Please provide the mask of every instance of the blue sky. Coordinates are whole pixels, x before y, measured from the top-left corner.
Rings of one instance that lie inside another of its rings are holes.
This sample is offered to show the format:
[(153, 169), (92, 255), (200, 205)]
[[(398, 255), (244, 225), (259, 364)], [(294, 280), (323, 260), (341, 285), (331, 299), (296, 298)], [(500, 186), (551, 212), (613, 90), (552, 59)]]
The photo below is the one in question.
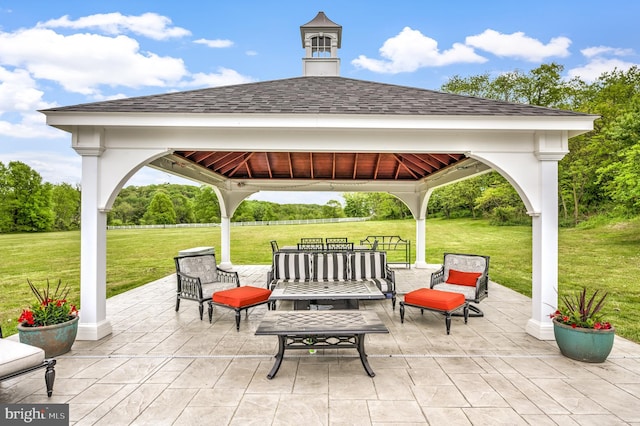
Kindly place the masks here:
[[(640, 65), (640, 36), (636, 22), (640, 12), (640, 1), (552, 0), (522, 1), (449, 1), (401, 0), (394, 1), (326, 0), (321, 2), (295, 1), (134, 1), (0, 0), (0, 162), (23, 161), (40, 173), (44, 181), (80, 183), (80, 157), (70, 147), (70, 134), (48, 127), (38, 109), (110, 99), (301, 76), (303, 51), (299, 28), (321, 11), (342, 27), (341, 76), (437, 90), (452, 76), (495, 75), (517, 69), (526, 72), (544, 63), (555, 62), (564, 65), (566, 78), (576, 76), (590, 82), (603, 72)], [(283, 202), (314, 202), (323, 204), (336, 194), (273, 194), (265, 193), (252, 198)], [(137, 185), (179, 181), (166, 174), (144, 168), (129, 183)]]

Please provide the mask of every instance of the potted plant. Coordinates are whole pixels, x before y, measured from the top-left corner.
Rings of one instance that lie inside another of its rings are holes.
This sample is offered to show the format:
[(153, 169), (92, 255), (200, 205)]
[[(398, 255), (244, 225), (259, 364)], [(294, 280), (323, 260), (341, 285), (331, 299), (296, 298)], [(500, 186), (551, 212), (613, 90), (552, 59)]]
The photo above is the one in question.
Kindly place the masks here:
[(18, 320), (18, 330), (20, 342), (42, 348), (47, 358), (55, 357), (69, 351), (77, 335), (78, 317), (78, 310), (67, 299), (69, 291), (67, 284), (63, 287), (60, 279), (53, 293), (48, 279), (46, 287), (39, 291), (31, 281), (27, 280), (31, 290), (37, 300), (29, 308), (24, 309)]
[(588, 297), (586, 286), (578, 294), (566, 295), (561, 297), (562, 306), (549, 316), (553, 319), (555, 340), (562, 354), (570, 358), (581, 361), (597, 363), (605, 361), (612, 349), (614, 340), (615, 329), (609, 322), (603, 320), (601, 311), (608, 293), (605, 293), (598, 299), (599, 290), (594, 291), (592, 295)]

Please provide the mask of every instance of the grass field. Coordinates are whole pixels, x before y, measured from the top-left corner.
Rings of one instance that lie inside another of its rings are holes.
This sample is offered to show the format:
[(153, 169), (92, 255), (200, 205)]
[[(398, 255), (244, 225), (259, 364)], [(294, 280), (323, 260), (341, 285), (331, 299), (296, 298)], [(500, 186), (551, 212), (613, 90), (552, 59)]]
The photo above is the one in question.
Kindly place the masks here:
[[(591, 229), (564, 229), (560, 230), (559, 259), (559, 280), (560, 292), (577, 289), (585, 285), (611, 292), (604, 311), (621, 336), (640, 342), (640, 325), (636, 320), (636, 310), (640, 305), (640, 219)], [(63, 232), (59, 233), (0, 234), (0, 319), (5, 336), (14, 333), (20, 311), (34, 301), (27, 284), (27, 278), (41, 287), (49, 280), (56, 283), (59, 278), (72, 287), (73, 303), (79, 303), (80, 258), (80, 232)], [(486, 221), (465, 219), (449, 220), (430, 219), (426, 225), (426, 263), (440, 263), (444, 251), (482, 254), (491, 256), (490, 275), (492, 280), (526, 295), (531, 296), (531, 228), (526, 226), (500, 227), (490, 226)], [(107, 232), (107, 293), (111, 296), (176, 272), (172, 258), (182, 249), (200, 246), (220, 247), (220, 227), (200, 228), (111, 230)], [(269, 240), (276, 239), (280, 245), (294, 245), (302, 237), (347, 237), (355, 242), (369, 235), (398, 235), (413, 242), (415, 238), (415, 221), (393, 221), (305, 225), (232, 227), (231, 232), (231, 259), (234, 264), (269, 264), (271, 256)]]

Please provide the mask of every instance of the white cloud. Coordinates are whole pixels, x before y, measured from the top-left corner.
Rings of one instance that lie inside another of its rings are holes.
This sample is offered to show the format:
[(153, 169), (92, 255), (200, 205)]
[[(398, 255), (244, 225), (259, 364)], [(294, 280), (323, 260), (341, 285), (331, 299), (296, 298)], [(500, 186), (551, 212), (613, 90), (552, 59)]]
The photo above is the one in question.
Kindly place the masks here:
[(248, 56), (257, 56), (258, 54), (258, 52), (254, 50), (248, 50), (244, 53)]
[(89, 95), (100, 95), (98, 86), (102, 85), (131, 87), (152, 86), (163, 87), (174, 84), (188, 74), (182, 59), (170, 57), (162, 57), (152, 53), (141, 54), (138, 42), (126, 36), (108, 37), (95, 34), (77, 34), (65, 36), (48, 29), (28, 29), (10, 33), (0, 33), (0, 64), (26, 68), (35, 78), (56, 81), (68, 91)]
[(632, 55), (634, 50), (628, 49), (616, 48), (604, 46), (597, 46), (583, 49), (580, 51), (584, 56), (589, 58), (592, 57), (604, 55), (625, 56)]
[(0, 65), (0, 135), (11, 136), (19, 138), (57, 138), (61, 137), (60, 132), (47, 126), (45, 116), (37, 112), (37, 110), (53, 107), (55, 104), (43, 101), (43, 92), (36, 87), (36, 83), (25, 69), (8, 70)]
[(592, 82), (606, 72), (610, 72), (616, 69), (620, 71), (625, 71), (634, 66), (638, 66), (639, 64), (624, 61), (617, 59), (595, 58), (583, 66), (570, 69), (567, 73), (570, 78), (577, 77), (587, 82)]
[(172, 22), (170, 18), (153, 13), (147, 13), (137, 16), (127, 16), (117, 13), (98, 14), (82, 17), (76, 20), (70, 19), (68, 15), (42, 23), (38, 23), (37, 27), (44, 28), (92, 29), (101, 31), (108, 34), (115, 35), (122, 34), (128, 32), (141, 35), (156, 40), (164, 40), (170, 38), (177, 38), (187, 36), (191, 34), (191, 32), (183, 28), (171, 26)]
[(481, 34), (466, 37), (465, 44), (488, 52), (500, 57), (508, 57), (521, 59), (532, 62), (541, 62), (551, 57), (566, 57), (570, 54), (568, 49), (572, 41), (565, 37), (553, 37), (547, 45), (536, 39), (527, 36), (522, 32), (517, 32), (510, 34), (503, 34), (491, 29), (487, 29)]
[(203, 39), (199, 39), (194, 41), (194, 43), (201, 44), (203, 44), (211, 48), (226, 48), (230, 47), (234, 44), (233, 41), (224, 39), (217, 39), (213, 40)]
[(587, 82), (593, 82), (605, 72), (610, 72), (616, 69), (620, 71), (626, 71), (634, 66), (638, 66), (640, 64), (625, 61), (615, 57), (618, 56), (629, 56), (634, 54), (633, 49), (627, 49), (604, 46), (596, 46), (587, 48), (581, 50), (581, 52), (589, 61), (584, 65), (570, 69), (567, 73), (569, 78), (577, 77)]
[(212, 87), (247, 83), (255, 81), (251, 78), (243, 75), (234, 70), (225, 68), (219, 68), (218, 73), (196, 73), (191, 76), (191, 80), (186, 80), (180, 83), (180, 87)]
[(35, 81), (26, 70), (22, 69), (8, 70), (0, 65), (0, 116), (4, 113), (9, 111), (28, 112), (38, 109), (53, 106), (42, 101), (43, 92), (37, 89)]
[(399, 34), (385, 41), (379, 51), (384, 60), (372, 59), (362, 55), (352, 61), (353, 66), (381, 73), (389, 73), (412, 72), (424, 67), (435, 67), (449, 65), (457, 63), (484, 63), (486, 59), (476, 54), (472, 48), (459, 43), (454, 43), (452, 48), (441, 52), (438, 48), (437, 41), (424, 35), (420, 31), (405, 27)]

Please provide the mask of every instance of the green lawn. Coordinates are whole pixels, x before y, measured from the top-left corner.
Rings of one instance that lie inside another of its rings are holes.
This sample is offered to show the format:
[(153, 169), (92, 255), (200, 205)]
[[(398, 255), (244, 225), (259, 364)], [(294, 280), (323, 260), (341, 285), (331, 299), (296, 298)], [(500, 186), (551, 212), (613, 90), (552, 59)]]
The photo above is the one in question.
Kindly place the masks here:
[[(591, 229), (564, 229), (560, 231), (559, 263), (560, 291), (586, 286), (601, 288), (610, 292), (605, 312), (621, 336), (640, 342), (640, 326), (635, 319), (635, 310), (640, 304), (640, 219)], [(60, 278), (72, 287), (73, 303), (79, 303), (79, 262), (80, 232), (0, 235), (0, 287), (2, 296), (0, 303), (0, 319), (5, 336), (15, 333), (16, 320), (22, 309), (33, 301), (27, 282), (27, 277), (41, 287), (49, 279), (55, 283)], [(444, 251), (490, 255), (490, 279), (526, 295), (531, 296), (531, 227), (493, 227), (483, 220), (458, 219), (454, 220), (430, 219), (426, 224), (427, 248), (426, 259), (427, 263), (440, 263)], [(179, 250), (199, 246), (220, 247), (220, 228), (199, 228), (110, 230), (107, 234), (107, 275), (108, 295), (114, 295), (175, 272), (173, 258)], [(271, 252), (269, 241), (275, 238), (281, 246), (296, 244), (301, 237), (346, 237), (356, 242), (368, 235), (397, 235), (415, 242), (415, 221), (407, 220), (371, 222), (305, 225), (232, 227), (231, 233), (231, 258), (234, 264), (269, 264)]]

